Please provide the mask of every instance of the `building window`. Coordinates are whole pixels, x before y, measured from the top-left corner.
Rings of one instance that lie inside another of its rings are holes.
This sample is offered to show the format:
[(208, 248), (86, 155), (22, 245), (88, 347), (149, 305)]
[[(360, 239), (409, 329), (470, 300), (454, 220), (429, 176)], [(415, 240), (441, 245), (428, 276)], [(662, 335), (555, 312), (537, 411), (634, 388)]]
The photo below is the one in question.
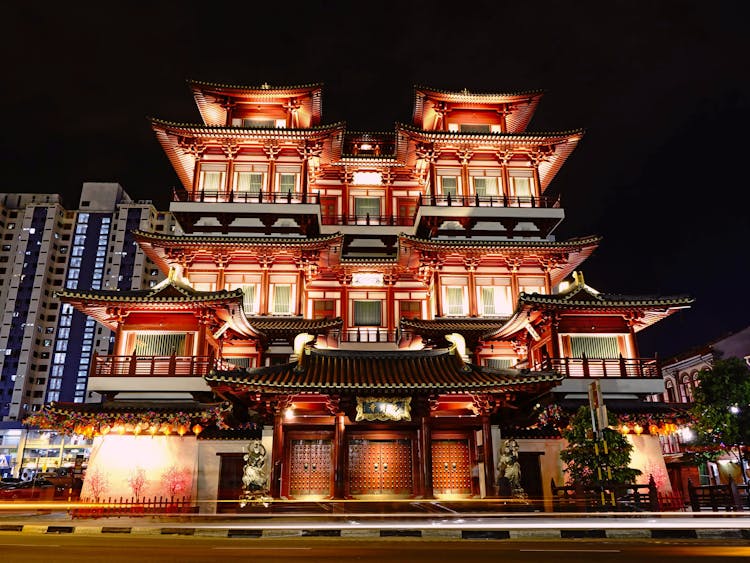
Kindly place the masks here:
[(466, 311), (464, 295), (465, 296), (464, 287), (446, 287), (445, 290), (446, 310), (446, 314), (450, 316), (466, 316)]
[(278, 181), (279, 191), (283, 193), (296, 192), (296, 187), (297, 175), (293, 173), (280, 173), (278, 176)]
[(458, 186), (459, 182), (457, 176), (448, 176), (441, 175), (439, 178), (439, 184), (440, 194), (444, 196), (456, 196), (458, 193)]
[(585, 336), (571, 335), (570, 340), (571, 356), (574, 358), (582, 358), (584, 354), (588, 359), (595, 359), (618, 358), (620, 354), (617, 336)]
[(512, 304), (509, 286), (502, 286), (498, 287), (479, 287), (479, 301), (480, 313), (486, 316), (509, 315), (512, 313)]
[(483, 177), (475, 176), (472, 177), (474, 192), (477, 196), (498, 196), (498, 177)]
[(354, 197), (355, 211), (355, 215), (358, 217), (364, 217), (368, 216), (373, 217), (380, 217), (380, 198), (374, 197)]
[(353, 326), (381, 326), (381, 301), (354, 301), (353, 306), (354, 319)]
[(330, 300), (317, 299), (313, 301), (313, 319), (318, 319), (331, 318), (335, 317), (335, 300)]
[(399, 302), (400, 317), (412, 319), (421, 317), (421, 301), (415, 300), (403, 300)]
[(223, 182), (223, 178), (224, 172), (218, 171), (213, 171), (207, 170), (202, 172), (202, 176), (201, 189), (208, 191), (218, 191), (222, 188)]
[(258, 193), (261, 191), (263, 184), (263, 174), (259, 172), (238, 172), (236, 176), (236, 191), (246, 193)]
[(258, 310), (258, 303), (257, 301), (258, 293), (256, 290), (256, 285), (243, 285), (241, 288), (243, 292), (243, 305), (244, 311), (248, 314), (257, 314)]
[(488, 133), (492, 130), (489, 124), (459, 124), (459, 132), (478, 133)]
[(534, 197), (533, 172), (529, 170), (510, 170), (510, 186), (511, 196), (518, 198), (518, 203), (521, 205), (530, 205), (530, 200), (533, 195)]
[(279, 284), (273, 286), (272, 314), (287, 315), (292, 313), (292, 309), (291, 305), (292, 299), (292, 285), (277, 285)]

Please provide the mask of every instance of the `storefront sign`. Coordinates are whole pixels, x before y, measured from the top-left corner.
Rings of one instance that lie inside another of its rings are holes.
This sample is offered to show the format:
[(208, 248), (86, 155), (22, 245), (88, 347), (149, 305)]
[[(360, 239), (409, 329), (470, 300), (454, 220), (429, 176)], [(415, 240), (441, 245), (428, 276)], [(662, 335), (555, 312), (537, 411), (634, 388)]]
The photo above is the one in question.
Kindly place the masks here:
[(401, 398), (391, 398), (357, 397), (357, 404), (356, 421), (388, 421), (411, 420), (410, 407), (411, 397)]

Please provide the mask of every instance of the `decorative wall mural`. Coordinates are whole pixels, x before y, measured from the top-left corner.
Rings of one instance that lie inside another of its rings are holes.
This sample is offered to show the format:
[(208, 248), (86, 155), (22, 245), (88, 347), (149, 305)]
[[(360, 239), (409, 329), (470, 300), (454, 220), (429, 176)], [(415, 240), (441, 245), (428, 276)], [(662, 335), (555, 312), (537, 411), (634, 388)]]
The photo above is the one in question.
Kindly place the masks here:
[(95, 437), (81, 495), (82, 499), (103, 502), (121, 498), (141, 501), (151, 499), (192, 498), (197, 456), (197, 440), (193, 437), (143, 436), (111, 435)]

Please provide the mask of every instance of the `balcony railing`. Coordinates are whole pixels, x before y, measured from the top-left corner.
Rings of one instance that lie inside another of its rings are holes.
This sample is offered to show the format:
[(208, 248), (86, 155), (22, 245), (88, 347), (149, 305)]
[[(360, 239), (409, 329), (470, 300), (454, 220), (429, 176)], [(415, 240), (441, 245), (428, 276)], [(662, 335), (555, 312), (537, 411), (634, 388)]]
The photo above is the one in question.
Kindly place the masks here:
[(319, 197), (317, 193), (282, 191), (268, 191), (248, 192), (195, 190), (197, 191), (187, 192), (185, 201), (193, 202), (262, 204), (266, 203), (277, 204), (289, 204), (293, 203), (314, 204), (319, 203)]
[(338, 338), (340, 342), (357, 343), (392, 343), (398, 341), (398, 331), (379, 328), (356, 328), (332, 332), (331, 335), (334, 338)]
[(560, 201), (559, 197), (533, 196), (509, 196), (505, 195), (483, 196), (475, 195), (471, 196), (459, 195), (433, 195), (419, 196), (418, 201), (418, 206), (479, 207), (512, 208), (521, 208), (525, 207), (536, 208), (556, 208), (560, 207)]
[(136, 377), (165, 376), (176, 377), (200, 377), (206, 375), (217, 366), (216, 358), (209, 356), (165, 356), (133, 355), (126, 356), (94, 355), (91, 366), (91, 377), (131, 376)]
[(387, 215), (374, 215), (367, 214), (363, 215), (322, 215), (322, 225), (361, 225), (366, 226), (370, 225), (381, 226), (386, 226), (409, 227), (414, 225), (415, 219), (414, 217)]
[(600, 378), (623, 377), (656, 378), (661, 377), (661, 371), (655, 359), (637, 358), (588, 358), (584, 356), (580, 358), (548, 358), (535, 366), (535, 370), (551, 370), (563, 374), (567, 377), (585, 377)]

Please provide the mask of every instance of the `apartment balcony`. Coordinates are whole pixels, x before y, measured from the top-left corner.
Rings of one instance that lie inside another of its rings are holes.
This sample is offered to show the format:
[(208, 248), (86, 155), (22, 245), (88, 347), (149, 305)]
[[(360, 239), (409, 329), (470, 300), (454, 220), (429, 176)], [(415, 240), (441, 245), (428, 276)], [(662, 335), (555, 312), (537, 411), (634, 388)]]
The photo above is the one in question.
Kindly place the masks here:
[(589, 383), (593, 380), (599, 380), (602, 392), (606, 395), (637, 398), (654, 393), (663, 393), (664, 385), (660, 368), (655, 358), (589, 358), (585, 356), (578, 358), (548, 358), (534, 366), (535, 370), (551, 370), (566, 376), (563, 382), (553, 391), (569, 395), (587, 395)]
[(487, 196), (435, 195), (419, 196), (417, 203), (417, 234), (424, 237), (447, 236), (496, 236), (545, 238), (564, 219), (564, 211), (560, 206), (559, 197), (535, 196), (513, 196), (501, 195)]

